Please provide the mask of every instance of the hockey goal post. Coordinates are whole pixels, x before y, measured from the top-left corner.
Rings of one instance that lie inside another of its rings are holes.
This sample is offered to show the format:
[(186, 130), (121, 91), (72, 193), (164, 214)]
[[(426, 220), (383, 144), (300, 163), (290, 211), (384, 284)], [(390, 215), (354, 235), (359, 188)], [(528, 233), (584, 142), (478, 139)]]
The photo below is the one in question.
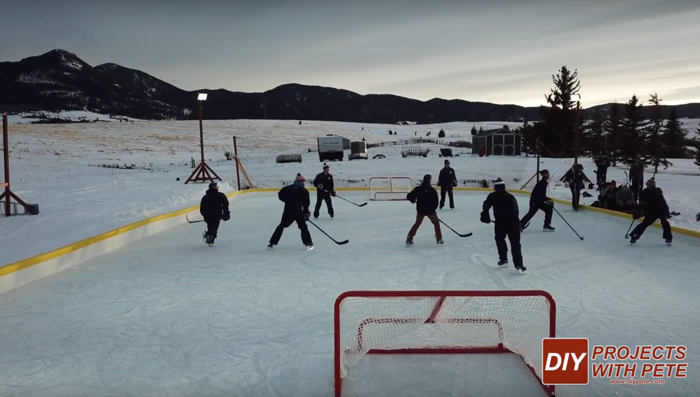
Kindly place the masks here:
[(406, 200), (406, 195), (412, 190), (413, 186), (411, 178), (407, 176), (374, 176), (369, 178), (368, 186), (369, 188), (370, 200), (383, 201), (397, 201)]
[(556, 323), (556, 305), (549, 292), (537, 290), (514, 290), (510, 291), (351, 291), (343, 293), (336, 299), (334, 311), (334, 379), (335, 397), (341, 397), (343, 382), (350, 368), (359, 363), (364, 354), (458, 354), (513, 353), (519, 355), (548, 395), (554, 396), (555, 387), (542, 384), (542, 342), (544, 338), (555, 337)]

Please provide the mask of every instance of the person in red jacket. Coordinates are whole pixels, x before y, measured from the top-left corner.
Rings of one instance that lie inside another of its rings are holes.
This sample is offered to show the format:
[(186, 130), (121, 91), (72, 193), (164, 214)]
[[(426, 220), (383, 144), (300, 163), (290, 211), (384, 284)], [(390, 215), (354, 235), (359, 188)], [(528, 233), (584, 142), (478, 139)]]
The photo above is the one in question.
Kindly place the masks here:
[(428, 216), (434, 227), (436, 240), (437, 244), (443, 244), (442, 235), (438, 217), (436, 211), (438, 207), (438, 195), (436, 190), (430, 185), (432, 176), (428, 174), (424, 176), (423, 180), (421, 185), (415, 188), (407, 194), (407, 198), (412, 204), (416, 204), (417, 215), (416, 216), (416, 221), (408, 233), (406, 244), (409, 245), (413, 244), (413, 239), (424, 218)]

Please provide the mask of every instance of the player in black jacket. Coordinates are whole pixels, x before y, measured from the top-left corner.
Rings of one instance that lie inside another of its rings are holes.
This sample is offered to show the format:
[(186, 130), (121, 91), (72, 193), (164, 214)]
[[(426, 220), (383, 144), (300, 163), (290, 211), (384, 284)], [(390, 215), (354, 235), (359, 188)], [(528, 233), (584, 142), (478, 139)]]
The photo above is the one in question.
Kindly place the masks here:
[(424, 176), (422, 183), (407, 194), (407, 198), (412, 204), (416, 204), (417, 215), (416, 216), (416, 221), (408, 233), (406, 244), (413, 244), (413, 239), (424, 218), (428, 216), (434, 227), (436, 240), (437, 244), (443, 244), (441, 230), (438, 217), (436, 213), (438, 206), (438, 198), (437, 191), (430, 185), (432, 176), (428, 174)]
[(203, 217), (207, 225), (208, 230), (204, 232), (203, 238), (204, 237), (206, 244), (213, 245), (216, 238), (221, 219), (225, 221), (230, 220), (229, 202), (225, 194), (219, 192), (217, 183), (214, 182), (209, 184), (209, 188), (206, 192), (205, 196), (201, 199), (200, 206), (200, 213)]
[(562, 178), (562, 180), (567, 181), (569, 184), (570, 189), (572, 193), (572, 208), (577, 212), (579, 208), (580, 197), (581, 191), (585, 186), (586, 181), (590, 183), (590, 181), (583, 172), (583, 167), (580, 163), (575, 163), (567, 172)]
[(305, 178), (299, 174), (297, 174), (295, 182), (291, 185), (286, 186), (278, 192), (278, 196), (279, 200), (285, 203), (281, 221), (275, 230), (269, 242), (268, 249), (274, 248), (278, 243), (285, 228), (289, 227), (292, 223), (296, 222), (301, 232), (301, 239), (307, 250), (313, 249), (313, 243), (306, 222), (310, 216), (309, 208), (310, 204), (309, 191), (304, 187)]
[[(634, 244), (641, 236), (647, 227), (654, 223), (658, 219), (662, 225), (663, 231), (663, 237), (669, 246), (672, 242), (672, 234), (670, 225), (667, 219), (670, 218), (670, 213), (669, 208), (664, 197), (661, 189), (656, 187), (655, 178), (651, 178), (646, 184), (647, 188), (643, 190), (640, 195), (639, 206), (643, 211), (644, 216), (644, 220), (634, 229), (630, 235), (630, 243)], [(634, 219), (638, 219), (643, 215), (639, 212), (635, 212)]]
[(553, 213), (553, 208), (554, 204), (552, 200), (546, 196), (546, 192), (548, 181), (550, 176), (548, 170), (542, 170), (540, 173), (542, 178), (536, 185), (531, 195), (529, 212), (521, 219), (521, 230), (525, 230), (529, 224), (530, 219), (536, 214), (538, 210), (543, 210), (545, 214), (544, 226), (543, 227), (545, 231), (553, 231), (556, 229), (550, 225)]
[(315, 219), (318, 218), (322, 201), (325, 201), (327, 206), (328, 212), (332, 219), (334, 216), (334, 210), (332, 204), (331, 197), (336, 195), (334, 188), (333, 176), (329, 172), (329, 166), (324, 164), (323, 172), (318, 174), (314, 179), (313, 184), (317, 189), (317, 199), (313, 215)]
[(488, 224), (491, 222), (489, 211), (493, 206), (495, 222), (495, 239), (499, 256), (498, 266), (506, 267), (508, 263), (506, 235), (510, 242), (514, 265), (519, 272), (524, 273), (526, 269), (523, 264), (520, 241), (520, 230), (519, 209), (517, 199), (506, 191), (505, 184), (500, 178), (494, 184), (494, 192), (490, 193), (483, 204), (483, 210), (481, 214), (481, 221)]
[(611, 164), (610, 158), (607, 155), (603, 154), (596, 158), (595, 163), (597, 167), (596, 174), (597, 172), (597, 181), (598, 189), (600, 192), (607, 181), (607, 171)]
[(454, 209), (453, 191), (453, 187), (457, 186), (457, 181), (454, 169), (450, 168), (450, 161), (446, 159), (444, 162), (444, 168), (440, 171), (437, 185), (440, 186), (441, 194), (440, 202), (439, 207), (440, 209), (444, 208), (446, 195), (450, 195), (449, 196), (450, 209)]

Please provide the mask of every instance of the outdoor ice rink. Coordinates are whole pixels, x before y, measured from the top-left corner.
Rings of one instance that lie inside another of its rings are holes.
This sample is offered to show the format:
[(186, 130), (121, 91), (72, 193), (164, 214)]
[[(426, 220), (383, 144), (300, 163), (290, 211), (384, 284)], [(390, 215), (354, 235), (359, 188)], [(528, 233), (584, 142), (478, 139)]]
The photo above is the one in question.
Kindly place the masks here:
[[(409, 202), (371, 202), (361, 209), (335, 198), (336, 219), (330, 220), (323, 206), (317, 224), (338, 240), (349, 239), (351, 243), (339, 247), (309, 224), (316, 249), (305, 251), (295, 225), (286, 230), (276, 250), (266, 251), (266, 245), (281, 216), (282, 206), (274, 193), (244, 199), (231, 206), (231, 221), (223, 222), (214, 248), (202, 244), (203, 223), (183, 225), (0, 296), (0, 396), (139, 396), (148, 397), (201, 396), (333, 396), (333, 305), (338, 295), (347, 290), (509, 290), (532, 289), (549, 291), (557, 302), (557, 337), (587, 337), (593, 345), (686, 345), (689, 377), (659, 385), (610, 385), (607, 380), (592, 380), (588, 386), (557, 386), (557, 396), (700, 396), (700, 317), (697, 313), (700, 247), (699, 239), (676, 234), (671, 248), (662, 241), (660, 228), (650, 227), (634, 247), (624, 237), (628, 220), (583, 210), (575, 214), (568, 205), (557, 204), (557, 208), (586, 240), (580, 241), (555, 212), (553, 220), (556, 233), (541, 232), (543, 213), (538, 213), (522, 237), (524, 260), (530, 274), (522, 276), (512, 268), (498, 269), (492, 226), (478, 222), (486, 192), (455, 192), (456, 210), (438, 212), (441, 218), (460, 233), (473, 232), (473, 237), (461, 238), (443, 227), (444, 246), (436, 246), (430, 222), (424, 222), (411, 248), (403, 245), (416, 211)], [(541, 396), (545, 394), (522, 361), (514, 355), (445, 356), (365, 356), (345, 380), (343, 396)], [(357, 202), (369, 201), (367, 191), (338, 191), (344, 197)], [(521, 215), (526, 212), (528, 198), (520, 195)]]

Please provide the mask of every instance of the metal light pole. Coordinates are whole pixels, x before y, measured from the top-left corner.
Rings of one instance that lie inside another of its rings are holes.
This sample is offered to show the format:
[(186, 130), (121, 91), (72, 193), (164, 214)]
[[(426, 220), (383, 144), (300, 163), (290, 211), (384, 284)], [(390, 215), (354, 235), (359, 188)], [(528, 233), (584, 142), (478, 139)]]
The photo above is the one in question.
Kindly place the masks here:
[(214, 182), (214, 179), (221, 180), (221, 178), (205, 163), (204, 154), (203, 137), (202, 114), (202, 102), (207, 99), (207, 93), (200, 93), (197, 98), (198, 104), (200, 139), (200, 163), (194, 170), (190, 176), (186, 181), (185, 184), (192, 182), (209, 181)]

